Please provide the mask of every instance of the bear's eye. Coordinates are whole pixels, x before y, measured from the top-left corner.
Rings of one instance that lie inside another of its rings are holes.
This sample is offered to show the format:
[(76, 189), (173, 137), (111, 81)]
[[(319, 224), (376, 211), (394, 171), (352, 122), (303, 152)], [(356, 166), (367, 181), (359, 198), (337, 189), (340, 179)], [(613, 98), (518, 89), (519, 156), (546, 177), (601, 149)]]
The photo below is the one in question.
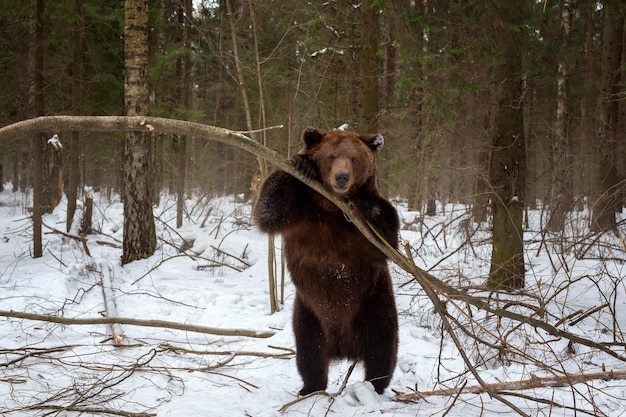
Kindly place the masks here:
[(332, 154), (328, 156), (328, 160), (329, 162), (333, 162), (336, 158), (336, 155)]
[(351, 162), (354, 164), (356, 164), (358, 160), (356, 156), (352, 156), (351, 158)]

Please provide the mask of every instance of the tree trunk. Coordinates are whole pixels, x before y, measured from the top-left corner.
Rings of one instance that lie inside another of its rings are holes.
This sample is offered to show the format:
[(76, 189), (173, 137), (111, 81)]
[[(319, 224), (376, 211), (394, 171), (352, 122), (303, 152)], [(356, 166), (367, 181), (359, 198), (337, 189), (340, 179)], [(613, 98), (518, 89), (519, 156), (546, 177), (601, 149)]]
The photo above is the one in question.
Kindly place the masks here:
[(522, 61), (523, 42), (522, 13), (519, 9), (527, 6), (516, 2), (502, 1), (494, 4), (493, 16), (496, 45), (496, 50), (503, 54), (497, 58), (494, 70), (497, 99), (497, 104), (490, 162), (490, 182), (492, 190), (493, 240), (491, 266), (487, 284), (490, 288), (501, 289), (515, 289), (524, 287), (524, 261), (522, 224), (524, 203), (526, 168), (524, 127), (522, 101), (523, 94)]
[[(150, 183), (150, 133), (143, 131), (133, 131), (126, 134), (124, 156), (124, 194), (124, 228), (122, 264), (152, 256), (156, 246), (156, 234), (152, 206)], [(149, 91), (148, 86), (148, 0), (126, 0), (125, 5), (125, 104), (127, 116), (144, 116), (148, 114)]]
[(92, 230), (93, 218), (93, 197), (89, 194), (85, 196), (83, 217), (82, 217), (80, 229), (80, 235), (83, 236), (92, 233), (93, 229)]
[(378, 79), (379, 81), (378, 70), (379, 66), (378, 51), (378, 47), (380, 38), (379, 11), (378, 7), (365, 1), (360, 7), (359, 12), (361, 19), (361, 41), (358, 66), (359, 68), (359, 98), (358, 102), (359, 114), (358, 129), (363, 132), (369, 132), (374, 133), (378, 132), (379, 88)]
[[(82, 9), (82, 4), (83, 0), (75, 0), (75, 10), (78, 17), (73, 30), (74, 38), (72, 65), (72, 108), (75, 114), (83, 114), (82, 103), (83, 56), (84, 24)], [(75, 131), (71, 133), (68, 156), (69, 172), (67, 178), (67, 186), (65, 191), (67, 198), (66, 231), (69, 232), (72, 225), (78, 197), (78, 187), (80, 182), (79, 159), (80, 133)]]
[[(182, 74), (180, 87), (182, 100), (180, 101), (185, 110), (190, 108), (191, 70), (191, 28), (192, 0), (185, 0), (183, 5), (178, 10), (178, 21), (180, 25), (179, 30), (184, 29), (184, 52), (180, 66)], [(188, 142), (186, 134), (179, 137), (178, 150), (178, 182), (176, 186), (177, 202), (176, 228), (182, 227), (184, 210), (185, 196), (185, 191), (187, 179), (188, 161)]]
[(617, 160), (616, 156), (618, 136), (617, 130), (620, 93), (620, 71), (623, 35), (624, 15), (620, 8), (620, 0), (605, 0), (603, 13), (604, 23), (602, 42), (602, 56), (600, 76), (600, 92), (596, 120), (596, 141), (600, 162), (597, 166), (599, 170), (598, 196), (593, 204), (591, 229), (595, 231), (604, 231), (616, 228), (616, 222), (615, 213), (621, 211), (620, 184), (616, 164)]
[[(31, 26), (32, 44), (29, 55), (29, 74), (31, 81), (29, 88), (29, 113), (33, 116), (43, 115), (44, 111), (43, 80), (43, 56), (44, 30), (43, 25), (45, 5), (43, 0), (35, 0), (35, 14), (32, 18)], [(44, 177), (45, 173), (44, 167), (44, 153), (46, 134), (42, 132), (32, 136), (31, 147), (33, 169), (32, 173), (33, 177), (33, 258), (42, 257), (42, 215), (44, 211)]]
[(557, 104), (552, 153), (551, 209), (547, 229), (556, 232), (560, 232), (564, 230), (566, 212), (570, 210), (571, 202), (571, 193), (568, 189), (566, 171), (566, 152), (568, 141), (568, 122), (569, 118), (568, 105), (568, 87), (567, 46), (572, 23), (572, 13), (570, 0), (560, 0), (560, 7), (561, 49), (559, 53), (557, 73)]
[[(242, 62), (239, 54), (239, 42), (237, 34), (237, 26), (235, 23), (235, 16), (230, 1), (226, 0), (227, 13), (231, 34), (232, 45), (237, 77), (245, 111), (246, 123), (247, 129), (250, 131), (254, 130), (250, 105), (246, 89), (246, 84), (244, 75)], [(270, 234), (268, 237), (268, 279), (270, 298), (270, 312), (273, 313), (279, 310), (277, 291), (275, 241), (274, 235)], [(263, 87), (262, 77), (260, 65), (260, 59), (255, 29), (255, 23), (253, 3), (248, 3), (252, 25), (252, 33), (255, 43), (255, 65), (259, 92), (259, 113), (260, 127), (265, 127), (265, 117)], [(260, 174), (263, 181), (268, 174), (267, 162), (261, 158), (257, 158)], [(262, 143), (266, 143), (265, 136), (266, 132), (262, 131)], [(253, 137), (258, 140), (258, 135), (253, 134)]]

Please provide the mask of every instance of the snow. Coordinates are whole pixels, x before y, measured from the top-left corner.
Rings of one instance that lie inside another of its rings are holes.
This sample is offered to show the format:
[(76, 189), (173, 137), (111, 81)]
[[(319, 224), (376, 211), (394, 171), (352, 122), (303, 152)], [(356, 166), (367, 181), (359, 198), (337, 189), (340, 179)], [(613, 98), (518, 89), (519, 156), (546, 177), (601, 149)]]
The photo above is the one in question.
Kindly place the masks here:
[(58, 136), (58, 134), (54, 134), (52, 137), (47, 140), (47, 144), (54, 148), (54, 149), (58, 151), (62, 150), (63, 147), (61, 142)]
[[(295, 364), (291, 316), (294, 289), (287, 276), (281, 310), (270, 315), (267, 270), (267, 239), (250, 225), (250, 206), (238, 196), (188, 200), (184, 227), (175, 230), (174, 198), (164, 194), (156, 211), (159, 247), (151, 258), (120, 266), (123, 204), (94, 192), (94, 234), (86, 236), (91, 256), (86, 255), (82, 243), (52, 230), (65, 230), (65, 201), (44, 219), (44, 257), (31, 258), (32, 229), (25, 208), (30, 197), (11, 192), (10, 183), (0, 195), (0, 310), (31, 313), (66, 318), (97, 318), (105, 316), (166, 321), (213, 328), (250, 330), (274, 333), (270, 338), (219, 335), (157, 327), (115, 325), (115, 341), (109, 325), (72, 325), (0, 316), (0, 414), (7, 416), (149, 415), (166, 416), (441, 416), (463, 417), (517, 414), (495, 395), (475, 393), (428, 396), (408, 403), (397, 400), (395, 392), (409, 393), (479, 385), (422, 289), (407, 273), (392, 265), (400, 321), (399, 361), (389, 390), (379, 396), (363, 378), (362, 365), (341, 361), (331, 364), (328, 394), (297, 398), (301, 383)], [(543, 217), (540, 211), (529, 212), (530, 224), (526, 233), (528, 274), (525, 292), (518, 294), (491, 294), (481, 286), (489, 268), (490, 251), (488, 226), (472, 224), (467, 207), (445, 205), (438, 216), (424, 217), (395, 200), (403, 225), (402, 238), (411, 243), (415, 263), (445, 282), (476, 297), (488, 297), (490, 305), (544, 320), (556, 327), (605, 345), (624, 357), (622, 329), (626, 322), (624, 275), (626, 268), (623, 242), (613, 235), (595, 236), (584, 230), (586, 212), (572, 212), (564, 237), (542, 234), (539, 225)], [(440, 295), (453, 322), (455, 333), (478, 375), (487, 384), (550, 376), (626, 369), (622, 361), (596, 349), (549, 334), (544, 330), (493, 315)], [(596, 379), (572, 386), (544, 387), (499, 394), (529, 416), (603, 415), (620, 416), (626, 415), (626, 384), (617, 379)], [(504, 343), (508, 349), (487, 348), (470, 335), (500, 347)], [(200, 227), (209, 210), (208, 221)]]
[(345, 52), (341, 49), (329, 47), (325, 47), (321, 49), (313, 52), (310, 55), (311, 58), (315, 58), (321, 55), (324, 55), (330, 53), (335, 53), (341, 55), (345, 54), (343, 53)]
[(379, 150), (383, 147), (384, 143), (384, 138), (381, 134), (377, 134), (373, 141), (372, 141), (370, 146), (371, 146)]

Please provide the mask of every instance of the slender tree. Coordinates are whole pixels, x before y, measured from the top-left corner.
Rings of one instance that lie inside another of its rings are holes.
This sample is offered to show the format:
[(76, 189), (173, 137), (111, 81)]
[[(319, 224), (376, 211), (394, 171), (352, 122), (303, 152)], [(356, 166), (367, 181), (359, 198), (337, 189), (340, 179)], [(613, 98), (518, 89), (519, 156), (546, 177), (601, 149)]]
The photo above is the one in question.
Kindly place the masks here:
[(571, 31), (573, 15), (571, 0), (559, 0), (559, 6), (560, 10), (559, 17), (561, 40), (560, 38), (560, 49), (558, 54), (557, 75), (557, 89), (556, 112), (552, 150), (551, 212), (548, 224), (549, 229), (556, 232), (564, 231), (565, 213), (569, 210), (571, 195), (567, 186), (566, 151), (568, 143), (569, 106), (568, 99), (569, 95), (567, 47)]
[[(177, 65), (177, 75), (180, 81), (180, 86), (181, 104), (186, 111), (190, 108), (191, 78), (191, 46), (192, 24), (191, 20), (193, 9), (192, 0), (184, 0), (179, 7), (177, 11), (179, 30), (184, 30), (183, 52), (182, 56), (178, 58)], [(189, 154), (188, 149), (188, 139), (186, 135), (180, 135), (178, 138), (178, 170), (177, 174), (178, 183), (176, 187), (177, 191), (177, 203), (176, 228), (182, 227), (184, 206)]]
[[(149, 169), (150, 147), (150, 135), (145, 132), (127, 132), (125, 140), (123, 180), (124, 194), (124, 230), (122, 264), (147, 257), (153, 254), (156, 247), (156, 234), (152, 206)], [(148, 0), (125, 0), (125, 93), (124, 97), (127, 116), (144, 116), (148, 114), (149, 91), (148, 86)]]
[(526, 168), (524, 126), (522, 102), (523, 95), (522, 56), (524, 42), (523, 17), (527, 1), (518, 2), (502, 1), (493, 2), (491, 10), (497, 54), (494, 71), (494, 81), (497, 97), (494, 130), (492, 134), (489, 178), (492, 191), (492, 210), (493, 216), (491, 265), (487, 285), (497, 289), (523, 288), (524, 284), (524, 260), (522, 226), (524, 202)]
[[(82, 114), (83, 66), (83, 51), (85, 30), (82, 4), (83, 0), (75, 0), (75, 12), (77, 16), (73, 29), (74, 37), (73, 41), (72, 66), (72, 108), (75, 114)], [(66, 230), (69, 232), (72, 226), (73, 219), (76, 209), (78, 195), (79, 175), (79, 161), (80, 133), (74, 130), (71, 134), (69, 146), (69, 170), (66, 189), (67, 203)]]
[(596, 136), (597, 152), (601, 161), (597, 166), (599, 173), (599, 194), (593, 205), (591, 229), (598, 231), (604, 231), (616, 228), (615, 213), (621, 211), (620, 191), (616, 152), (619, 148), (618, 125), (621, 69), (623, 42), (624, 18), (624, 6), (621, 0), (605, 0), (603, 6), (604, 25), (602, 35), (602, 47), (600, 81), (600, 92), (596, 116)]
[[(44, 16), (45, 6), (43, 0), (34, 0), (35, 12), (31, 19), (31, 31), (32, 45), (29, 52), (29, 73), (30, 81), (28, 94), (29, 100), (29, 115), (34, 116), (41, 116), (44, 112), (43, 74), (44, 68)], [(33, 209), (32, 213), (33, 219), (33, 257), (37, 258), (42, 256), (43, 252), (42, 239), (42, 215), (44, 211), (44, 151), (46, 138), (45, 134), (39, 133), (32, 136), (31, 145), (33, 172)]]

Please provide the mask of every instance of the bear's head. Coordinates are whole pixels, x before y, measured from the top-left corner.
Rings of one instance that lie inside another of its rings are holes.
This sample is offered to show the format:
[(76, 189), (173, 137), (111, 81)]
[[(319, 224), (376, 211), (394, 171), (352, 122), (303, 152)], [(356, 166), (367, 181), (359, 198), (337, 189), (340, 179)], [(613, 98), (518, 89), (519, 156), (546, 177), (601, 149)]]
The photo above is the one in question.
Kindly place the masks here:
[(375, 154), (384, 144), (384, 139), (382, 135), (376, 134), (359, 135), (351, 132), (336, 130), (325, 132), (310, 127), (305, 130), (303, 137), (305, 147), (299, 154), (307, 155), (317, 165), (323, 184), (337, 196), (344, 196), (356, 190), (365, 185), (375, 188), (376, 159)]

